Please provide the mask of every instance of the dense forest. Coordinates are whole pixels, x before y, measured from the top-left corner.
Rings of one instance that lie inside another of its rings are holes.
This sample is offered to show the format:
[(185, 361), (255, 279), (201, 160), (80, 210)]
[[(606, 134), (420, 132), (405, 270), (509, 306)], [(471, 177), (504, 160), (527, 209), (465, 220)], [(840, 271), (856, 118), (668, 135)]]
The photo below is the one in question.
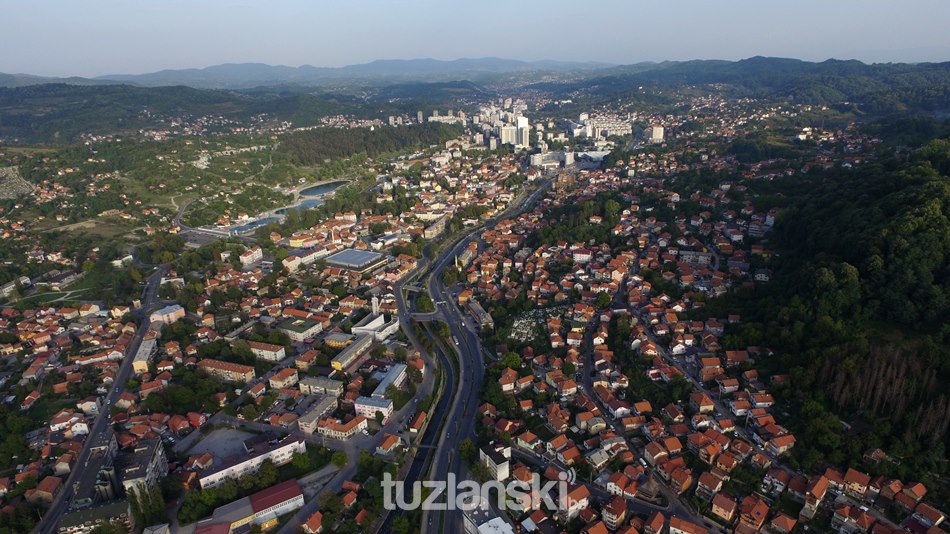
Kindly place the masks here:
[(321, 117), (339, 114), (365, 115), (365, 107), (359, 98), (340, 95), (258, 90), (245, 92), (196, 89), (182, 86), (146, 88), (126, 85), (103, 85), (89, 86), (58, 84), (46, 84), (15, 88), (0, 88), (0, 138), (21, 143), (72, 143), (82, 134), (120, 134), (144, 128), (167, 128), (174, 117), (219, 116), (238, 121), (245, 121), (263, 113), (277, 119), (291, 121), (297, 126), (316, 125)]
[(620, 96), (644, 98), (649, 93), (692, 86), (715, 87), (727, 96), (760, 98), (789, 97), (797, 101), (818, 104), (835, 104), (847, 101), (858, 103), (863, 111), (875, 114), (885, 114), (913, 110), (931, 113), (950, 111), (950, 63), (898, 64), (865, 64), (858, 61), (829, 60), (817, 63), (781, 58), (755, 57), (733, 62), (709, 60), (628, 65), (597, 71), (592, 78), (572, 82), (538, 84), (531, 87), (559, 94), (582, 94), (593, 100), (616, 98)]
[(359, 128), (342, 129), (326, 128), (315, 129), (291, 133), (282, 139), (280, 150), (293, 155), (298, 163), (309, 165), (324, 163), (324, 160), (349, 157), (357, 153), (363, 153), (371, 157), (381, 154), (413, 148), (419, 148), (441, 143), (458, 136), (462, 133), (462, 128), (454, 125), (428, 123), (423, 125), (417, 125), (398, 128), (385, 128), (381, 129)]
[(945, 472), (950, 406), (950, 347), (950, 189), (950, 140), (935, 140), (916, 150), (901, 152), (855, 170), (835, 169), (786, 179), (762, 186), (788, 196), (776, 225), (771, 244), (778, 254), (772, 283), (709, 303), (705, 314), (714, 315), (741, 309), (743, 322), (727, 331), (724, 341), (728, 349), (761, 345), (775, 350), (776, 356), (760, 363), (775, 373), (789, 373), (792, 386), (778, 393), (789, 403), (794, 429), (803, 440), (794, 455), (806, 467), (816, 467), (825, 461), (840, 465), (859, 462), (864, 451), (878, 446), (901, 461), (878, 467), (895, 475), (919, 477), (921, 473)]

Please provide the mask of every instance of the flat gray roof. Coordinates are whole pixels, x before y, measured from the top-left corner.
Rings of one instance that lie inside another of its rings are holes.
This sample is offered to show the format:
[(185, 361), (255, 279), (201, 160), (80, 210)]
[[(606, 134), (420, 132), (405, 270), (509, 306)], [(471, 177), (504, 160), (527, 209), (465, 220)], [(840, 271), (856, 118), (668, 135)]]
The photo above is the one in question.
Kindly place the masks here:
[(326, 260), (327, 264), (354, 269), (361, 269), (381, 259), (383, 254), (371, 251), (352, 249), (346, 249), (330, 256)]

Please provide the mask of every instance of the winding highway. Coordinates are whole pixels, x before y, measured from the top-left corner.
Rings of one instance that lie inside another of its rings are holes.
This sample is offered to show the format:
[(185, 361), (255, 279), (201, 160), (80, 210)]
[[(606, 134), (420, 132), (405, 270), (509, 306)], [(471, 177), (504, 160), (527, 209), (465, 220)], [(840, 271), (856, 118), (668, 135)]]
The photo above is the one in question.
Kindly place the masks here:
[[(434, 260), (426, 285), (429, 294), (437, 306), (435, 315), (444, 320), (450, 329), (460, 365), (460, 387), (448, 412), (446, 420), (427, 479), (443, 481), (448, 479), (448, 473), (454, 473), (460, 482), (463, 478), (466, 469), (458, 452), (461, 441), (468, 439), (475, 440), (475, 412), (477, 408), (485, 369), (481, 340), (469, 321), (457, 305), (455, 298), (442, 282), (442, 273), (469, 245), (483, 228), (493, 228), (498, 221), (519, 215), (528, 209), (544, 195), (551, 181), (543, 181), (529, 194), (524, 195), (507, 210), (490, 219), (481, 227), (476, 227), (444, 251)], [(422, 530), (423, 534), (431, 532), (462, 532), (462, 512), (458, 510), (444, 512), (426, 512)]]

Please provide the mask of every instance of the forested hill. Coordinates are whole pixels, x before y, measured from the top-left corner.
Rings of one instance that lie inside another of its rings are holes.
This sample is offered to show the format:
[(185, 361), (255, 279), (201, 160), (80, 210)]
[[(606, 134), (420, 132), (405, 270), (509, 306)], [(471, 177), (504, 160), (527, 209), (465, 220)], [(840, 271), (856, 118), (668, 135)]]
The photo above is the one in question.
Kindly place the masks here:
[(561, 94), (579, 92), (594, 98), (616, 97), (621, 94), (638, 93), (641, 88), (668, 89), (689, 86), (705, 86), (720, 90), (731, 97), (791, 97), (798, 101), (819, 104), (859, 103), (863, 111), (880, 114), (909, 110), (937, 113), (950, 112), (950, 63), (900, 64), (867, 64), (857, 61), (830, 60), (818, 63), (779, 58), (755, 57), (738, 61), (693, 61), (630, 65), (597, 72), (588, 79), (575, 82), (539, 84), (534, 87)]
[[(728, 331), (724, 340), (728, 349), (760, 345), (774, 349), (776, 357), (762, 363), (776, 373), (790, 373), (790, 387), (781, 394), (791, 401), (795, 431), (801, 435), (803, 446), (795, 449), (796, 458), (809, 468), (826, 461), (839, 465), (859, 462), (864, 451), (878, 446), (904, 462), (884, 466), (896, 473), (947, 472), (946, 451), (950, 421), (950, 244), (950, 139), (937, 139), (912, 152), (852, 170), (837, 169), (755, 186), (786, 196), (769, 246), (779, 253), (772, 282), (728, 298), (728, 302), (710, 304), (709, 314), (738, 304), (744, 321)], [(852, 426), (846, 431), (838, 418)]]
[(335, 129), (323, 128), (294, 132), (285, 136), (281, 141), (280, 150), (291, 154), (298, 163), (309, 165), (321, 163), (326, 159), (348, 157), (358, 153), (364, 153), (368, 156), (374, 157), (380, 154), (424, 147), (445, 142), (460, 135), (463, 131), (460, 126), (437, 123), (428, 123), (398, 128), (372, 129), (366, 128)]
[(142, 129), (161, 129), (169, 127), (171, 120), (186, 117), (217, 116), (236, 121), (245, 121), (258, 114), (265, 113), (276, 119), (289, 120), (299, 126), (315, 124), (322, 117), (338, 114), (360, 114), (364, 112), (363, 102), (355, 97), (332, 94), (315, 94), (260, 90), (244, 93), (220, 90), (201, 90), (182, 86), (150, 88), (116, 85), (83, 86), (62, 84), (49, 84), (15, 88), (0, 88), (0, 139), (22, 143), (75, 142), (81, 134), (121, 134)]

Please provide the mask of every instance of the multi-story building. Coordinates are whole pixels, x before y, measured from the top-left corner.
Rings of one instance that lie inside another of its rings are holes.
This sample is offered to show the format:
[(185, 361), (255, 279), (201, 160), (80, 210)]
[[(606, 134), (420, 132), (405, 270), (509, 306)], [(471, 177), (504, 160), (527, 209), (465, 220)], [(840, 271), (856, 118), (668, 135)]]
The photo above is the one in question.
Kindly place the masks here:
[(518, 130), (516, 126), (512, 125), (503, 125), (498, 128), (498, 134), (501, 144), (516, 145), (518, 140), (517, 141), (517, 136)]
[(343, 382), (325, 377), (318, 377), (306, 376), (300, 380), (298, 386), (302, 394), (307, 395), (331, 395), (335, 397), (340, 395), (343, 390)]
[(180, 319), (185, 317), (185, 311), (182, 306), (175, 304), (167, 306), (152, 313), (149, 318), (150, 322), (156, 322), (164, 324), (171, 324)]
[(277, 362), (285, 358), (285, 351), (284, 346), (267, 343), (252, 341), (248, 341), (247, 343), (251, 351), (257, 359), (270, 362)]
[(463, 530), (465, 534), (479, 534), (483, 533), (502, 534), (514, 534), (514, 530), (512, 526), (502, 518), (497, 516), (491, 508), (487, 500), (475, 495), (472, 499), (464, 503), (463, 524)]
[(127, 494), (134, 488), (139, 495), (147, 488), (151, 488), (163, 477), (168, 474), (168, 466), (167, 457), (160, 439), (141, 440), (132, 451), (120, 453), (116, 461), (117, 471), (122, 484)]
[(366, 430), (367, 426), (367, 420), (364, 416), (358, 415), (345, 424), (337, 420), (327, 419), (320, 420), (318, 423), (318, 432), (327, 437), (337, 439), (346, 439), (357, 433)]
[(655, 125), (650, 128), (644, 130), (644, 137), (648, 142), (655, 143), (660, 143), (664, 141), (664, 126)]
[(669, 534), (705, 534), (709, 531), (704, 527), (681, 518), (677, 516), (671, 516), (669, 523)]
[(297, 419), (298, 428), (303, 432), (308, 434), (312, 434), (317, 431), (320, 420), (329, 413), (336, 409), (338, 404), (336, 396), (324, 396), (316, 403), (303, 415)]
[(246, 474), (257, 472), (263, 462), (268, 460), (279, 466), (290, 462), (294, 453), (306, 453), (305, 441), (301, 438), (290, 435), (273, 445), (269, 444), (255, 449), (247, 457), (239, 456), (214, 467), (200, 476), (199, 482), (202, 489), (212, 488), (217, 486), (226, 480), (239, 478)]
[(323, 326), (321, 322), (315, 320), (303, 318), (290, 318), (278, 324), (277, 330), (286, 333), (292, 341), (300, 343), (308, 339), (313, 338), (323, 330)]
[(511, 448), (499, 442), (494, 442), (481, 447), (479, 455), (481, 461), (487, 468), (494, 480), (499, 481), (503, 481), (510, 477), (510, 468)]
[(129, 532), (134, 532), (136, 526), (131, 511), (130, 503), (126, 498), (102, 503), (90, 507), (78, 509), (70, 509), (59, 521), (56, 532), (60, 534), (90, 534), (103, 525), (109, 523), (124, 527)]
[(269, 379), (270, 388), (277, 389), (289, 388), (298, 383), (299, 376), (296, 368), (288, 367), (280, 370)]
[(263, 259), (263, 253), (262, 249), (258, 245), (248, 249), (240, 255), (240, 261), (242, 265), (246, 267), (250, 265)]
[(252, 381), (255, 377), (255, 367), (207, 358), (198, 362), (198, 368), (219, 379), (230, 382), (241, 382), (246, 383)]
[(133, 358), (132, 366), (135, 374), (142, 374), (149, 371), (149, 363), (155, 353), (157, 345), (157, 340), (155, 336), (151, 335), (153, 332), (149, 331), (141, 343)]
[(608, 529), (613, 530), (618, 530), (625, 520), (627, 511), (627, 502), (622, 496), (616, 496), (602, 508), (602, 517), (604, 522)]
[(357, 398), (354, 404), (354, 408), (357, 414), (365, 417), (369, 419), (375, 419), (378, 413), (382, 413), (382, 423), (385, 424), (393, 412), (393, 404), (392, 400), (383, 398), (369, 397), (362, 396)]

